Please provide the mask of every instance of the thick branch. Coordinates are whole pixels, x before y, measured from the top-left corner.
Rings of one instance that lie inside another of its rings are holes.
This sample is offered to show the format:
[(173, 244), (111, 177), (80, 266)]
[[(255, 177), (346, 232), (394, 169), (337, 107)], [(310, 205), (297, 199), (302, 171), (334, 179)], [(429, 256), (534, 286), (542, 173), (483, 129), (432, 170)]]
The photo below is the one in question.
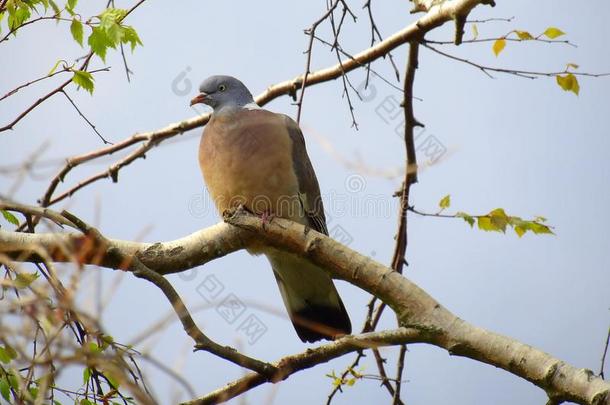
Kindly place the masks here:
[[(115, 249), (126, 249), (124, 255), (137, 254), (146, 265), (156, 270), (166, 265), (170, 266), (164, 273), (175, 272), (180, 268), (193, 267), (247, 246), (255, 238), (277, 248), (300, 256), (326, 269), (336, 278), (345, 280), (377, 296), (397, 313), (401, 325), (411, 331), (417, 331), (417, 342), (433, 344), (445, 349), (451, 354), (467, 357), (502, 368), (533, 383), (546, 391), (550, 398), (586, 404), (600, 404), (610, 397), (610, 385), (589, 370), (577, 369), (539, 350), (509, 338), (477, 327), (458, 318), (416, 285), (403, 276), (375, 261), (348, 248), (324, 235), (282, 218), (275, 218), (269, 223), (239, 210), (226, 218), (233, 226), (222, 224), (200, 231), (181, 240), (152, 245), (121, 241), (107, 241)], [(34, 245), (66, 248), (57, 241), (74, 242), (74, 237), (63, 234), (27, 234), (13, 233), (0, 230), (0, 252), (7, 252), (13, 257), (28, 257), (31, 261), (37, 256), (30, 254)], [(84, 254), (78, 250), (74, 253), (83, 263), (108, 265), (115, 268), (121, 265), (120, 261), (108, 259), (107, 255), (91, 254), (91, 250)], [(406, 339), (395, 344), (409, 343), (415, 340)], [(71, 247), (83, 246), (82, 242)], [(137, 252), (142, 246), (146, 250)]]
[(276, 369), (268, 364), (242, 354), (233, 348), (220, 345), (210, 339), (199, 329), (178, 293), (169, 282), (160, 274), (150, 269), (141, 262), (136, 255), (128, 255), (112, 246), (109, 242), (97, 229), (90, 226), (69, 212), (63, 211), (62, 215), (77, 226), (96, 246), (107, 247), (104, 251), (104, 256), (113, 256), (115, 261), (121, 263), (121, 267), (130, 269), (136, 277), (144, 279), (152, 283), (161, 290), (171, 304), (182, 324), (185, 331), (194, 341), (196, 349), (206, 351), (236, 364), (254, 371), (269, 378), (276, 373)]

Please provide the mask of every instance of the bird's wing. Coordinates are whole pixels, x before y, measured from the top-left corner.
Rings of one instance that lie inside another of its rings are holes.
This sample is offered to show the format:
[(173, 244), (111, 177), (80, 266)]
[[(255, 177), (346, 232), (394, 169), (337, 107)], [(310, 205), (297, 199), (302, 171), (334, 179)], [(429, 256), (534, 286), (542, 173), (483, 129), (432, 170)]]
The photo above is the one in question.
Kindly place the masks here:
[(318, 182), (315, 173), (308, 156), (303, 135), (297, 123), (288, 116), (284, 116), (288, 132), (292, 141), (292, 153), (293, 167), (298, 181), (299, 191), (299, 197), (310, 227), (323, 234), (328, 235), (328, 230), (326, 224), (326, 220)]

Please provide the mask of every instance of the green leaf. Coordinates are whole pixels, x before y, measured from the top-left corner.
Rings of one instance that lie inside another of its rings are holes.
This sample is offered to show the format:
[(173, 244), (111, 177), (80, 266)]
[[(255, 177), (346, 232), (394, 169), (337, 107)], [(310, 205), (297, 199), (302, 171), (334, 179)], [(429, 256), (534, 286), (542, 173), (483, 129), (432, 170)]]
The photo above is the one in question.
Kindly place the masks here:
[(38, 396), (39, 390), (37, 387), (30, 387), (28, 390), (28, 391), (31, 396), (31, 398), (35, 400)]
[(0, 362), (7, 364), (12, 360), (9, 354), (4, 347), (0, 346)]
[(103, 335), (101, 336), (102, 342), (102, 346), (101, 344), (102, 351), (104, 350), (114, 343), (114, 340), (112, 336), (108, 335)]
[(457, 212), (456, 215), (456, 217), (462, 218), (472, 227), (473, 227), (475, 220), (472, 216), (466, 213), (462, 212)]
[(13, 8), (12, 13), (10, 7), (8, 8), (9, 12), (7, 23), (8, 23), (9, 29), (13, 30), (19, 27), (27, 20), (28, 20), (31, 14), (30, 9), (25, 2), (23, 5), (17, 8)]
[(579, 67), (579, 65), (574, 63), (568, 63), (566, 66), (566, 70), (570, 69), (570, 68), (574, 69), (578, 69)]
[(534, 38), (529, 32), (525, 31), (514, 30), (516, 31), (514, 31), (520, 40), (533, 40)]
[(83, 46), (83, 27), (81, 22), (75, 18), (73, 18), (70, 28), (71, 33), (74, 39), (79, 45)]
[(100, 353), (102, 352), (102, 348), (99, 348), (101, 347), (96, 344), (98, 343), (93, 342), (89, 342), (88, 349), (93, 353)]
[(17, 275), (13, 283), (14, 283), (15, 288), (20, 289), (26, 288), (40, 276), (35, 272), (33, 273), (21, 273), (17, 274)]
[(4, 377), (0, 378), (0, 394), (6, 401), (10, 403), (10, 386), (6, 378), (7, 377)]
[(92, 373), (91, 374), (91, 369), (88, 367), (86, 367), (83, 371), (83, 383), (86, 384), (87, 384), (90, 378)]
[(536, 234), (554, 234), (551, 229), (547, 226), (546, 225), (531, 221), (529, 226), (530, 230)]
[(509, 219), (505, 212), (502, 208), (497, 208), (489, 213), (490, 220), (493, 225), (499, 230), (503, 232), (506, 232), (506, 227), (509, 221)]
[(441, 199), (439, 203), (439, 207), (443, 210), (450, 207), (450, 195), (446, 195)]
[(10, 223), (17, 226), (19, 225), (19, 221), (15, 215), (8, 211), (4, 210), (0, 210), (1, 211), (4, 218)]
[(71, 14), (75, 13), (74, 12), (74, 8), (75, 8), (78, 1), (79, 0), (68, 0), (66, 4), (66, 10)]
[(506, 40), (502, 38), (500, 38), (495, 41), (493, 45), (493, 51), (496, 57), (503, 51), (506, 45)]
[(138, 45), (142, 46), (143, 44), (134, 28), (130, 26), (127, 26), (123, 27), (123, 34), (122, 43), (129, 43), (131, 48), (132, 53), (137, 45)]
[(550, 39), (554, 39), (560, 36), (565, 35), (565, 33), (559, 29), (555, 27), (549, 27), (544, 31), (543, 35), (547, 36)]
[(4, 348), (5, 351), (11, 359), (15, 359), (18, 357), (18, 353), (16, 352), (14, 348), (7, 344)]
[(478, 217), (477, 222), (478, 228), (485, 231), (499, 231), (491, 221), (491, 218), (487, 216), (480, 216), (482, 217)]
[(571, 91), (577, 95), (579, 95), (580, 87), (576, 76), (571, 73), (567, 73), (565, 76), (557, 75), (556, 80), (557, 84), (565, 91)]
[(93, 52), (97, 55), (105, 62), (105, 58), (108, 46), (112, 48), (113, 44), (108, 37), (105, 30), (98, 26), (99, 27), (93, 27), (92, 32), (88, 38), (88, 44), (91, 48)]
[(529, 228), (527, 222), (518, 217), (509, 217), (509, 222), (520, 239), (525, 234)]
[(48, 0), (49, 4), (53, 10), (54, 12), (54, 16), (58, 17), (58, 19), (61, 15), (61, 10), (55, 2), (56, 1), (50, 0)]
[(92, 94), (94, 89), (93, 76), (89, 72), (77, 70), (73, 70), (74, 74), (71, 80), (79, 86), (83, 88), (91, 94)]
[(86, 398), (84, 398), (80, 400), (79, 405), (93, 405), (91, 401)]
[(60, 59), (60, 60), (57, 61), (47, 75), (48, 76), (52, 75), (57, 69), (60, 63), (64, 62), (65, 64), (65, 61)]
[(103, 13), (98, 16), (100, 19), (100, 26), (105, 30), (109, 29), (112, 26), (120, 23), (127, 13), (127, 10), (124, 9), (108, 8)]

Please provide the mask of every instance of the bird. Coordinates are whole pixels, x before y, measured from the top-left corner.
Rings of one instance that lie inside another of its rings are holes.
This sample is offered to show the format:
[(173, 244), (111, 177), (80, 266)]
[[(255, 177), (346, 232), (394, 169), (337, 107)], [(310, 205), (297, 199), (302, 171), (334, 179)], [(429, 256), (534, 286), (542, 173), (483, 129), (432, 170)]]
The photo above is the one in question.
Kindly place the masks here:
[[(268, 111), (257, 105), (251, 93), (243, 83), (235, 77), (223, 75), (214, 75), (204, 80), (199, 87), (199, 93), (191, 100), (190, 105), (203, 104), (210, 106), (213, 110), (209, 121), (204, 128), (199, 147), (199, 163), (203, 178), (209, 193), (219, 213), (241, 206), (265, 221), (277, 217), (286, 218), (326, 235), (328, 231), (318, 182), (307, 152), (304, 137), (297, 123), (287, 115)], [(270, 263), (284, 304), (298, 337), (304, 342), (315, 342), (323, 339), (332, 340), (351, 333), (351, 324), (349, 316), (330, 275), (323, 269), (298, 256), (259, 243), (248, 248), (248, 252), (255, 255), (264, 254)]]

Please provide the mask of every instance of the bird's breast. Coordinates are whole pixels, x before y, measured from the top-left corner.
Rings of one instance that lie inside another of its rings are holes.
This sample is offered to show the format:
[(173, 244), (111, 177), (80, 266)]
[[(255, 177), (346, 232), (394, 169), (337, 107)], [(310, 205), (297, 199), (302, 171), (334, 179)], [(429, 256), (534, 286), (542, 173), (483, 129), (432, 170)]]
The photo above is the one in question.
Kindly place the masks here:
[(302, 219), (301, 206), (298, 200), (298, 182), (293, 168), (292, 151), (292, 142), (284, 126), (274, 113), (262, 115), (249, 113), (256, 119), (237, 119), (227, 122), (210, 122), (202, 137), (199, 154), (200, 167), (209, 192), (219, 212), (242, 205), (257, 214), (265, 213), (292, 219)]

